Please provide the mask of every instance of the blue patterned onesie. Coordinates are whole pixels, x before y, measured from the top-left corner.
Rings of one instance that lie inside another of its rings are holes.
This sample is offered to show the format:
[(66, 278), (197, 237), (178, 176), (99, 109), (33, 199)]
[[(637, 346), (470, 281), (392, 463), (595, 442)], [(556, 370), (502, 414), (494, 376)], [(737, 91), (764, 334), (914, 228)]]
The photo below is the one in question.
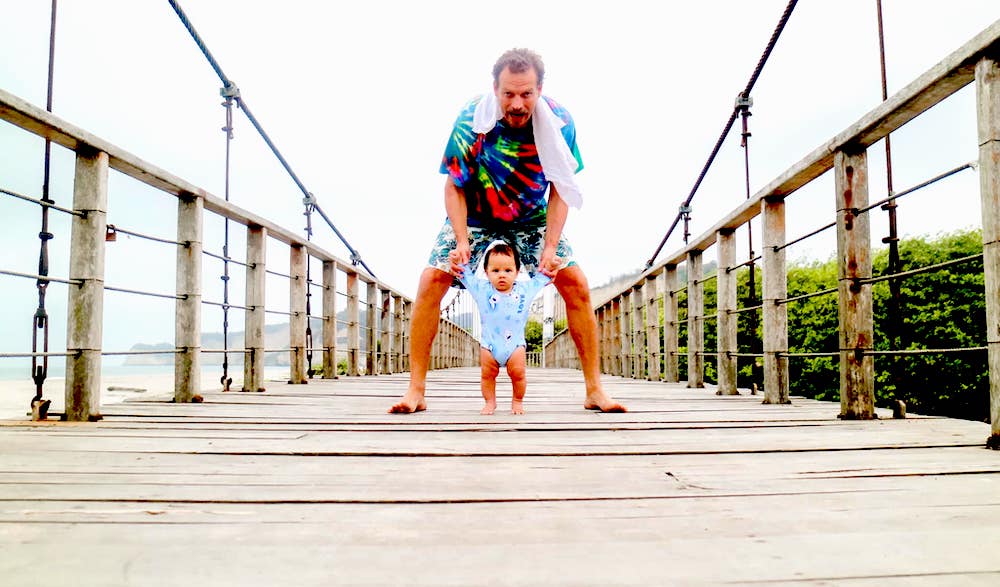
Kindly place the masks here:
[(468, 266), (464, 266), (464, 272), (460, 280), (476, 301), (481, 318), (482, 328), (481, 346), (489, 350), (501, 367), (505, 366), (512, 353), (519, 347), (526, 346), (524, 333), (532, 300), (552, 279), (540, 272), (528, 281), (515, 281), (511, 290), (505, 293), (497, 291), (489, 281), (476, 275)]

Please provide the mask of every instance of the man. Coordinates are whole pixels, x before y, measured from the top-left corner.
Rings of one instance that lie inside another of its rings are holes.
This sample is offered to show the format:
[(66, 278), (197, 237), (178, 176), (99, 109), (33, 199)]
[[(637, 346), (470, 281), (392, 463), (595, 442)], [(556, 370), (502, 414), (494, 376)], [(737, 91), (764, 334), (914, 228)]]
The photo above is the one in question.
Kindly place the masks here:
[(571, 249), (562, 234), (570, 204), (579, 207), (581, 199), (573, 174), (583, 168), (575, 142), (575, 127), (568, 112), (550, 98), (541, 96), (544, 68), (541, 58), (529, 49), (511, 49), (500, 57), (493, 68), (494, 92), (470, 101), (456, 120), (440, 171), (447, 174), (444, 191), (447, 220), (438, 237), (427, 267), (422, 273), (411, 317), (410, 384), (402, 400), (390, 408), (389, 413), (409, 413), (426, 409), (425, 385), (432, 342), (437, 332), (441, 300), (455, 281), (452, 274), (460, 274), (465, 263), (474, 268), (488, 245), (498, 239), (514, 243), (529, 274), (539, 271), (551, 277), (566, 304), (568, 326), (579, 353), (586, 386), (584, 408), (621, 413), (627, 410), (604, 392), (600, 379), (597, 326), (590, 300), (589, 286), (583, 271), (573, 262)]

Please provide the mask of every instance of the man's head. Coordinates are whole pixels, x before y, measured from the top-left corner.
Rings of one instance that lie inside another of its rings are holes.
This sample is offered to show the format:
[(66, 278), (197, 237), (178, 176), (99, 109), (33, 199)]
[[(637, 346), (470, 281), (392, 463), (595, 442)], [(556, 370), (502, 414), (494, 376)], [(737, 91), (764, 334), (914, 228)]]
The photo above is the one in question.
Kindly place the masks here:
[(520, 267), (520, 260), (513, 247), (506, 243), (500, 243), (489, 249), (484, 256), (484, 270), (489, 281), (497, 291), (504, 292), (510, 291), (517, 277)]
[(507, 51), (498, 59), (493, 68), (494, 91), (499, 101), (504, 120), (511, 127), (520, 128), (527, 125), (536, 103), (541, 94), (544, 75), (544, 65), (540, 56), (536, 53), (527, 49), (516, 48)]

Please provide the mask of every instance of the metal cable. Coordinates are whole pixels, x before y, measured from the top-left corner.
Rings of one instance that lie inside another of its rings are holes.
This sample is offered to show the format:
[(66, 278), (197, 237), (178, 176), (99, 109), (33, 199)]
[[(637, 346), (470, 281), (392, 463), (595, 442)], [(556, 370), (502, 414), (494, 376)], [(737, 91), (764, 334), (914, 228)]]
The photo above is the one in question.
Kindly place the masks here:
[(265, 273), (285, 278), (290, 280), (292, 277), (291, 275), (282, 273), (275, 271), (267, 269), (266, 268)]
[[(947, 354), (960, 352), (983, 351), (989, 350), (987, 346), (982, 346), (978, 347), (966, 347), (954, 348), (932, 349), (916, 349), (894, 350), (879, 351), (863, 349), (863, 354), (876, 356), (893, 355), (911, 355), (934, 354)], [(852, 351), (856, 349), (847, 349)]]
[(752, 257), (746, 261), (737, 265), (725, 269), (727, 273), (728, 273), (746, 266), (753, 265), (757, 261), (762, 259), (762, 255), (757, 255), (759, 256)]
[(836, 226), (836, 222), (832, 222), (807, 234), (790, 241), (780, 246), (776, 246), (773, 248), (774, 252), (778, 252), (792, 245), (805, 240), (822, 232)]
[(115, 234), (119, 233), (147, 240), (185, 247), (191, 246), (189, 241), (182, 242), (148, 235), (120, 228), (112, 224), (107, 224), (107, 231), (110, 238), (113, 239)]
[(29, 353), (0, 353), (0, 358), (21, 358), (44, 357), (62, 357), (77, 356), (81, 353), (79, 352), (70, 353), (66, 352), (59, 353), (55, 352), (45, 352), (41, 353), (35, 352)]
[(15, 192), (0, 188), (0, 193), (4, 194), (45, 207), (82, 218), (86, 218), (86, 213), (61, 207), (54, 204), (51, 200), (47, 201), (32, 198)]
[(118, 356), (141, 355), (152, 355), (175, 354), (179, 354), (186, 351), (183, 349), (174, 348), (169, 350), (141, 350), (119, 351), (102, 351), (100, 356)]
[(0, 274), (39, 280), (43, 279), (47, 281), (79, 286), (83, 284), (82, 280), (63, 279), (40, 275), (23, 273), (6, 270), (0, 270)]
[[(662, 240), (646, 264), (646, 268), (651, 267), (678, 223), (685, 214), (684, 209), (690, 210), (690, 204), (715, 159), (725, 139), (728, 135), (734, 123), (739, 112), (739, 106), (733, 108), (733, 110), (724, 128), (689, 194)], [(748, 97), (789, 18), (798, 0), (790, 0), (785, 9), (759, 61), (746, 86), (739, 96)]]
[(917, 185), (863, 208), (852, 211), (856, 216), (867, 212), (875, 208), (899, 198), (912, 193), (966, 169), (972, 169), (976, 167), (977, 163), (971, 162), (962, 165), (938, 175)]
[(140, 295), (144, 296), (164, 298), (178, 300), (188, 299), (186, 295), (166, 294), (121, 288), (106, 285), (102, 287), (106, 291), (112, 291)]
[(223, 255), (216, 254), (203, 249), (203, 254), (221, 260), (225, 262), (236, 264), (245, 267), (249, 266), (247, 263), (230, 258)]
[(953, 265), (965, 263), (971, 261), (983, 259), (983, 253), (976, 254), (931, 265), (912, 270), (870, 278), (858, 279), (854, 281), (860, 284), (872, 284), (900, 277), (910, 276), (922, 273), (930, 272)]
[(218, 302), (206, 300), (203, 299), (201, 302), (203, 304), (226, 308), (226, 307), (236, 309), (244, 310), (248, 311), (256, 308), (222, 302)]
[(779, 300), (775, 300), (777, 304), (785, 304), (798, 301), (838, 292), (838, 288), (834, 287), (805, 294)]
[(177, 15), (224, 85), (225, 89), (234, 95), (237, 105), (243, 112), (302, 193), (307, 210), (311, 206), (317, 210), (349, 251), (354, 265), (361, 264), (374, 278), (374, 274), (361, 259), (360, 255), (348, 242), (340, 232), (320, 209), (312, 193), (307, 189), (265, 131), (240, 95), (237, 87), (225, 74), (176, 0), (168, 0)]

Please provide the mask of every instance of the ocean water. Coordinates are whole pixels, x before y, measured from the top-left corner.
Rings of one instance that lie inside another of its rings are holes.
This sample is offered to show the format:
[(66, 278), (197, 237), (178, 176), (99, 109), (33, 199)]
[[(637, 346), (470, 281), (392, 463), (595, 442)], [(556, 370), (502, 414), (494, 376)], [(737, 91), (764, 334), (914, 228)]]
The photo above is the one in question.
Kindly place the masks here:
[[(172, 374), (174, 370), (174, 365), (138, 365), (104, 364), (102, 368), (102, 376), (140, 376), (166, 374)], [(0, 381), (31, 380), (31, 365), (30, 360), (17, 364), (11, 364), (12, 359), (0, 363)], [(48, 378), (65, 376), (65, 359), (61, 357), (50, 358), (47, 374)], [(204, 376), (222, 377), (222, 365), (208, 365), (202, 367), (201, 371)], [(265, 366), (265, 377), (287, 373), (289, 368), (285, 366)], [(236, 380), (242, 380), (243, 365), (229, 365), (229, 376)]]

